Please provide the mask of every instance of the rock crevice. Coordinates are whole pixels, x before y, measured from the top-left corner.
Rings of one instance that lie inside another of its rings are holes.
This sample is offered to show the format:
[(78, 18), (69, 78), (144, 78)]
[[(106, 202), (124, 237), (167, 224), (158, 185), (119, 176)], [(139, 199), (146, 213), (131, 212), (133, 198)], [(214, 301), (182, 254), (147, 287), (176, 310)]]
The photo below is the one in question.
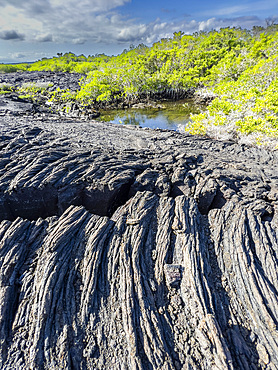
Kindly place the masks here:
[(277, 295), (278, 287), (277, 196), (277, 155), (263, 150), (168, 132), (118, 127), (107, 124), (48, 118), (18, 118), (6, 116), (1, 121), (0, 196), (0, 367), (4, 369), (124, 369), (274, 369), (278, 367)]

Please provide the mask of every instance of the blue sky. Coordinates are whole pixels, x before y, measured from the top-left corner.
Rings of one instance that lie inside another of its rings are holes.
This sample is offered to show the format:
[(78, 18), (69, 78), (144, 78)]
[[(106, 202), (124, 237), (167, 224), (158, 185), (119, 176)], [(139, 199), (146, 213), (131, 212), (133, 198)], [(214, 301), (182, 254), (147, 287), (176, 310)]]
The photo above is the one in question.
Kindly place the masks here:
[(159, 0), (155, 1), (147, 0), (0, 0), (0, 62), (11, 62), (32, 61), (53, 56), (60, 52), (73, 52), (77, 54), (93, 55), (97, 53), (117, 54), (132, 44), (137, 45), (141, 43), (149, 45), (164, 37), (171, 37), (173, 33), (180, 30), (188, 34), (198, 31), (207, 31), (229, 26), (234, 27), (251, 28), (255, 25), (266, 26), (266, 18), (278, 24), (278, 0), (189, 0)]

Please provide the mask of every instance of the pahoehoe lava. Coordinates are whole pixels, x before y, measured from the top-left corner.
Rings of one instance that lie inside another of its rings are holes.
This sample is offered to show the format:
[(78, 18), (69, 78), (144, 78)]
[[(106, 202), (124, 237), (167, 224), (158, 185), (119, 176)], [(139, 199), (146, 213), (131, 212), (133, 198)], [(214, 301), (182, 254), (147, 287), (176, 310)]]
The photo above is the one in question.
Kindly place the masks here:
[(6, 114), (1, 117), (0, 158), (0, 314), (1, 349), (0, 368), (6, 369), (278, 369), (278, 265), (277, 221), (278, 213), (278, 165), (276, 152), (165, 131), (142, 129), (30, 113), (17, 115)]

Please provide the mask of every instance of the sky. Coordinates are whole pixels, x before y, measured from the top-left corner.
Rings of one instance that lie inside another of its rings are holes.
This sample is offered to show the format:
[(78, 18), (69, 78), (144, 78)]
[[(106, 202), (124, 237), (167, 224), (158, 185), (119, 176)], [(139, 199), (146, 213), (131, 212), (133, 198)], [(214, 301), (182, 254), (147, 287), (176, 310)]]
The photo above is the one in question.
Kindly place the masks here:
[(167, 38), (172, 36), (174, 32), (183, 31), (186, 35), (199, 31), (208, 31), (228, 26), (232, 27), (251, 28), (255, 26), (266, 26), (266, 21), (278, 23), (278, 0), (160, 0), (15, 0), (0, 0), (0, 63), (34, 61), (46, 57), (52, 57), (59, 53), (72, 52), (78, 55), (82, 54), (86, 56), (104, 53), (108, 55), (117, 55), (132, 45), (145, 44), (149, 46), (162, 38)]

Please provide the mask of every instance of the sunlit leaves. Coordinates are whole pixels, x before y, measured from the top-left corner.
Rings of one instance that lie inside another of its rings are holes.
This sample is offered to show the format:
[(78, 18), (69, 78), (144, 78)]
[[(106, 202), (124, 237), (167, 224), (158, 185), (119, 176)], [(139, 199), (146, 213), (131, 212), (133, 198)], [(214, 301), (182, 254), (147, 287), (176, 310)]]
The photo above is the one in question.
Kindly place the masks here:
[[(165, 38), (148, 47), (142, 44), (137, 47), (133, 46), (118, 56), (107, 56), (103, 54), (87, 57), (83, 55), (77, 56), (72, 53), (60, 54), (56, 57), (42, 60), (30, 65), (22, 65), (22, 69), (77, 72), (85, 75), (80, 82), (80, 91), (75, 93), (67, 91), (54, 91), (49, 95), (52, 100), (75, 100), (82, 105), (92, 105), (101, 103), (130, 102), (142, 97), (154, 96), (169, 97), (173, 96), (178, 97), (188, 90), (203, 87), (210, 89), (217, 98), (212, 101), (205, 113), (192, 116), (191, 123), (186, 128), (190, 133), (200, 134), (225, 133), (233, 138), (246, 137), (254, 137), (252, 142), (261, 143), (266, 142), (266, 137), (277, 138), (278, 123), (278, 25), (272, 25), (266, 28), (256, 26), (250, 31), (234, 28), (224, 28), (217, 31), (201, 32), (186, 36), (183, 32), (175, 32), (172, 38)], [(0, 71), (12, 71), (20, 66), (2, 66)]]
[(211, 132), (214, 126), (221, 125), (225, 127), (226, 131), (231, 133), (231, 137), (245, 137), (249, 143), (266, 144), (274, 147), (278, 137), (278, 58), (277, 50), (278, 33), (272, 33), (269, 35), (262, 33), (250, 41), (249, 45), (246, 45), (241, 55), (228, 58), (229, 54), (226, 55), (218, 66), (213, 67), (213, 72), (215, 75), (215, 80), (211, 86), (218, 97), (209, 106), (204, 116), (196, 116), (192, 117), (192, 127), (199, 127), (199, 120), (202, 119), (206, 134)]

